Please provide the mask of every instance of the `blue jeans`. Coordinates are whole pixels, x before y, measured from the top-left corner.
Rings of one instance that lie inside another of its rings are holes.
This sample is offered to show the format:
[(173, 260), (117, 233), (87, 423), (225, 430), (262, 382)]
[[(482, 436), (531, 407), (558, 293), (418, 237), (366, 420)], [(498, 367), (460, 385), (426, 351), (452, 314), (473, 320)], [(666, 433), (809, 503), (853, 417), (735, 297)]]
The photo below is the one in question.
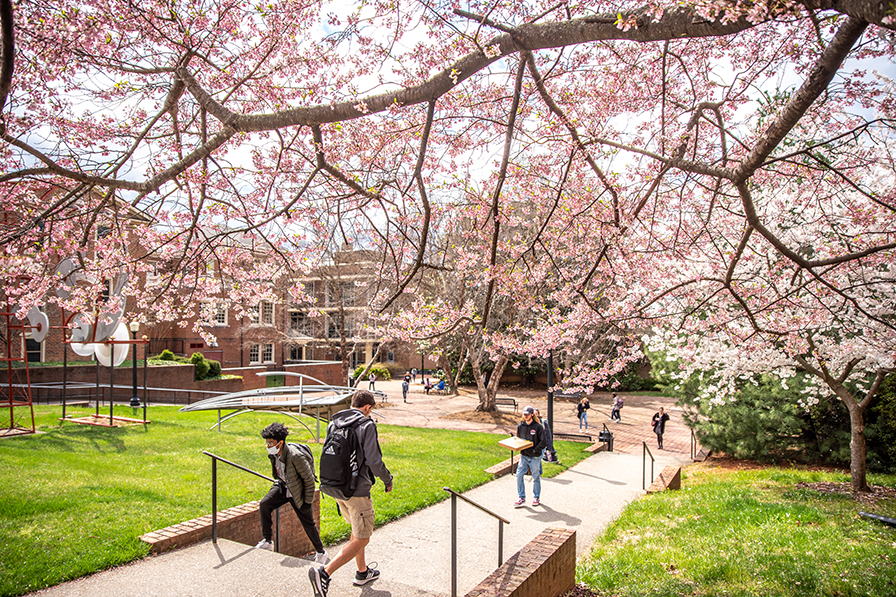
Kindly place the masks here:
[(527, 471), (531, 471), (533, 479), (533, 498), (540, 498), (542, 465), (540, 456), (534, 456), (530, 457), (521, 454), (517, 470), (517, 483), (518, 495), (521, 499), (525, 499), (525, 495), (524, 476)]
[(580, 423), (579, 427), (581, 431), (582, 428), (583, 423), (586, 430), (588, 427), (587, 411), (583, 411), (581, 416), (580, 419)]

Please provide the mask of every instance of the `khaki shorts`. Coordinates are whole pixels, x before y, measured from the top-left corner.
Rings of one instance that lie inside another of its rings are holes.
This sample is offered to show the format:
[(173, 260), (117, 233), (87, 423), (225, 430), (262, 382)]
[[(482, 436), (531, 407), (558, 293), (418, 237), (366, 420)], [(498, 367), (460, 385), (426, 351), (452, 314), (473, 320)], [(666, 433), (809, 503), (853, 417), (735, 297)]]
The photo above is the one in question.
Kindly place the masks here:
[(352, 534), (355, 538), (362, 539), (371, 537), (374, 529), (374, 512), (371, 497), (354, 496), (346, 500), (336, 500), (343, 518), (351, 525)]

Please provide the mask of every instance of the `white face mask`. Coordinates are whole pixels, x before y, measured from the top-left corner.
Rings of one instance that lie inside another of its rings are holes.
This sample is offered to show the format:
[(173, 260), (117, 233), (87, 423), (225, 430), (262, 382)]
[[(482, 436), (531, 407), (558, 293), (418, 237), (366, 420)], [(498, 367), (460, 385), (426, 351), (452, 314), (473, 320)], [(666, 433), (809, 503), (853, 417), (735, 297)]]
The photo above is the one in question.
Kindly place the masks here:
[(280, 449), (277, 445), (272, 447), (267, 447), (267, 450), (270, 455), (276, 455), (279, 453)]

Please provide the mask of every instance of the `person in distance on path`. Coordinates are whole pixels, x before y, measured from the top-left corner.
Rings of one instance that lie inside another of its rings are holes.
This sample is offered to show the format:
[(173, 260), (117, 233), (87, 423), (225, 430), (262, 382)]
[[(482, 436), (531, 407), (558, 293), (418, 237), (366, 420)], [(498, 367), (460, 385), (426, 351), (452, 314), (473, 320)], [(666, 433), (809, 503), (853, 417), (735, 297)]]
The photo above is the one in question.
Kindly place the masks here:
[(518, 425), (517, 436), (525, 440), (531, 441), (533, 446), (520, 451), (520, 458), (517, 470), (517, 481), (518, 499), (513, 505), (518, 508), (525, 506), (525, 493), (524, 476), (527, 471), (531, 471), (533, 479), (533, 506), (538, 506), (540, 502), (542, 463), (541, 465), (541, 454), (546, 445), (545, 432), (543, 427), (535, 419), (535, 409), (531, 406), (526, 406), (523, 410), (523, 421)]
[(669, 420), (669, 415), (664, 413), (663, 407), (660, 407), (658, 412), (653, 415), (652, 420), (653, 431), (657, 436), (658, 444), (658, 448), (662, 450), (663, 449), (663, 438), (665, 422)]
[(350, 540), (326, 566), (314, 567), (309, 570), (309, 576), (315, 597), (326, 597), (332, 574), (354, 558), (357, 568), (352, 584), (361, 586), (377, 579), (381, 575), (379, 571), (367, 565), (365, 551), (374, 529), (374, 512), (371, 497), (371, 489), (376, 476), (384, 482), (386, 494), (393, 489), (393, 477), (383, 462), (376, 425), (369, 417), (375, 405), (375, 397), (370, 391), (358, 390), (352, 398), (352, 408), (336, 413), (328, 426), (328, 434), (334, 425), (353, 424), (361, 419), (356, 429), (359, 457), (358, 482), (351, 497), (337, 494), (342, 492), (322, 486), (321, 491), (334, 498), (344, 519), (352, 526)]

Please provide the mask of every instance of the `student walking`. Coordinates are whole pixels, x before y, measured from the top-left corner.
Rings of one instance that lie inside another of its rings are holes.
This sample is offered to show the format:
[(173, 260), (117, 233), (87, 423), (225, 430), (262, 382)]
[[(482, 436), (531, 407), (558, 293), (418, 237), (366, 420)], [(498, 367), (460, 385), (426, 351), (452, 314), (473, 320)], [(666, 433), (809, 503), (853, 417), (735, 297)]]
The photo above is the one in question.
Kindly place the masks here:
[(617, 422), (621, 422), (621, 410), (623, 407), (623, 399), (619, 397), (616, 393), (613, 393), (613, 404), (610, 416), (610, 421), (616, 420)]
[(531, 406), (526, 406), (523, 410), (523, 419), (518, 426), (517, 437), (533, 442), (533, 446), (520, 451), (520, 458), (517, 469), (517, 483), (518, 499), (513, 505), (518, 508), (524, 506), (526, 501), (525, 494), (524, 476), (527, 471), (531, 471), (533, 482), (532, 490), (533, 494), (532, 506), (540, 506), (541, 480), (542, 467), (541, 460), (541, 454), (546, 445), (544, 429), (535, 419), (535, 409)]
[(375, 384), (377, 377), (375, 373), (371, 372), (368, 377), (369, 381), (369, 385), (368, 389), (371, 391), (375, 391)]
[[(321, 455), (321, 491), (336, 500), (337, 506), (343, 517), (351, 526), (350, 540), (326, 566), (314, 567), (309, 570), (309, 576), (315, 597), (326, 597), (332, 574), (354, 558), (357, 568), (353, 584), (359, 587), (375, 580), (381, 575), (379, 571), (368, 566), (366, 560), (366, 549), (374, 529), (374, 512), (371, 497), (371, 489), (377, 476), (384, 484), (386, 494), (393, 489), (393, 477), (383, 462), (376, 425), (369, 417), (375, 405), (375, 397), (368, 391), (358, 390), (352, 398), (352, 408), (336, 413), (327, 428), (327, 437)], [(335, 470), (337, 464), (344, 461), (346, 466), (345, 470)], [(343, 478), (345, 483), (338, 484), (332, 479)], [(339, 453), (345, 454), (346, 458), (340, 459)]]
[(262, 529), (262, 539), (255, 547), (260, 549), (273, 550), (272, 513), (281, 506), (287, 503), (291, 505), (316, 551), (315, 562), (325, 564), (328, 558), (313, 518), (312, 507), (315, 491), (314, 461), (310, 450), (306, 445), (284, 442), (290, 431), (282, 423), (273, 423), (261, 431), (261, 437), (265, 440), (275, 482), (266, 496), (261, 500), (259, 507)]
[(652, 420), (652, 425), (654, 433), (657, 435), (658, 447), (661, 451), (663, 448), (663, 438), (665, 422), (669, 420), (669, 415), (664, 413), (663, 407), (660, 407), (658, 412), (653, 415)]

